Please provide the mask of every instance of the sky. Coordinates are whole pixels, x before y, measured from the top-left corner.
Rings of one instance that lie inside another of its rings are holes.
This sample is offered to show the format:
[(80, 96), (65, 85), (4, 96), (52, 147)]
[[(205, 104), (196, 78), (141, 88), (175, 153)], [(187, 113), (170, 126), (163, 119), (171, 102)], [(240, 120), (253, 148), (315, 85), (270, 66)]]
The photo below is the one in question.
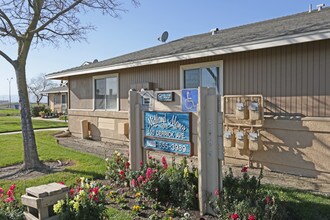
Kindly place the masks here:
[[(169, 36), (168, 41), (172, 41), (187, 36), (208, 32), (214, 28), (224, 29), (251, 23), (270, 19), (307, 11), (310, 4), (312, 4), (314, 10), (317, 4), (324, 3), (330, 7), (330, 0), (233, 0), (140, 0), (140, 6), (136, 7), (127, 0), (118, 0), (124, 3), (122, 7), (128, 10), (120, 14), (120, 18), (114, 18), (94, 11), (81, 16), (81, 20), (92, 24), (96, 26), (96, 31), (92, 31), (88, 33), (86, 41), (72, 43), (69, 45), (63, 42), (58, 48), (51, 45), (41, 46), (31, 49), (27, 63), (27, 79), (35, 78), (41, 74), (47, 74), (74, 67), (79, 66), (86, 61), (93, 61), (94, 59), (103, 60), (161, 44), (157, 39), (164, 31), (169, 31)], [(0, 56), (0, 100), (8, 100), (9, 88), (9, 80), (12, 76), (11, 87), (12, 100), (16, 102), (17, 96), (17, 90), (15, 73), (13, 68)], [(0, 48), (14, 59), (17, 49), (17, 45), (8, 44), (4, 45), (0, 41)]]

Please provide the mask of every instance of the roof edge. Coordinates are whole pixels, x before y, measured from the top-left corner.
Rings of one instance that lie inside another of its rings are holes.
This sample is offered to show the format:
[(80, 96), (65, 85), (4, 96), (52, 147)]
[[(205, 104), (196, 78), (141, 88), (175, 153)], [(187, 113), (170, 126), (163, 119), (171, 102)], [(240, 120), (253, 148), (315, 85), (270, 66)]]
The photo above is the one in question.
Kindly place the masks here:
[(206, 57), (211, 56), (228, 54), (237, 52), (241, 52), (253, 50), (262, 49), (293, 44), (303, 43), (315, 41), (320, 40), (330, 39), (330, 29), (326, 29), (310, 32), (297, 34), (266, 39), (265, 40), (253, 41), (245, 43), (214, 48), (182, 53), (177, 54), (158, 57), (127, 62), (106, 66), (94, 68), (79, 70), (69, 71), (57, 73), (46, 75), (46, 79), (57, 79), (65, 77), (95, 73), (122, 69), (164, 63), (185, 60)]

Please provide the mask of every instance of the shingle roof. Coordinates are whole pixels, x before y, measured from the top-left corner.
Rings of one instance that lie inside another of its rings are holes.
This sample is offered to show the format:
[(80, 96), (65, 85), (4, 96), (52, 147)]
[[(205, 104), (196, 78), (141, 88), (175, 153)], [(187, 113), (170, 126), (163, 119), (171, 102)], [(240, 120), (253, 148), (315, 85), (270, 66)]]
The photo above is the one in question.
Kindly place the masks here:
[(153, 47), (116, 57), (88, 65), (80, 66), (50, 74), (48, 76), (69, 72), (109, 66), (124, 63), (166, 56), (172, 56), (179, 53), (191, 52), (205, 50), (219, 47), (223, 47), (261, 40), (310, 32), (321, 30), (330, 29), (330, 8), (324, 8), (321, 12), (313, 11), (311, 13), (305, 12), (293, 15), (273, 19), (227, 29), (221, 30), (216, 34), (207, 33), (186, 37)]
[(61, 87), (56, 87), (42, 91), (42, 93), (46, 94), (53, 93), (59, 93), (68, 92), (68, 87), (66, 86), (59, 86)]

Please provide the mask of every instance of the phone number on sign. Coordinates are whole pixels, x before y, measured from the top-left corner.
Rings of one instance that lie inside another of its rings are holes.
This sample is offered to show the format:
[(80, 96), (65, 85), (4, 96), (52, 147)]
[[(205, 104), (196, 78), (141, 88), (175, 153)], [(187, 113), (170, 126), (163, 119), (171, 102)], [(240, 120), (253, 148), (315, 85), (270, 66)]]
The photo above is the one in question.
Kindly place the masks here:
[(168, 152), (177, 153), (181, 154), (190, 155), (190, 144), (182, 143), (170, 142), (158, 140), (156, 140), (145, 138), (145, 147), (151, 149), (160, 150)]

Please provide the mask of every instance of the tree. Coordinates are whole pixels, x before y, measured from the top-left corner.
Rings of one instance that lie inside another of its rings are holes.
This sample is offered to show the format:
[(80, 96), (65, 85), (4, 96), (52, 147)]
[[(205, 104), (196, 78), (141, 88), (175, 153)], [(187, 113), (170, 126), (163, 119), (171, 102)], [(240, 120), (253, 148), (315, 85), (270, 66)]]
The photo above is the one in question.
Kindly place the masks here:
[[(24, 150), (24, 158), (23, 169), (42, 169), (46, 167), (39, 160), (31, 118), (26, 79), (26, 63), (31, 46), (36, 46), (40, 44), (47, 43), (58, 45), (62, 40), (68, 43), (75, 41), (80, 41), (86, 39), (86, 34), (89, 30), (93, 30), (95, 26), (82, 24), (78, 16), (81, 13), (85, 13), (91, 10), (99, 10), (103, 13), (117, 18), (119, 12), (123, 11), (119, 0), (53, 0), (49, 1), (43, 0), (0, 0), (0, 40), (3, 42), (10, 42), (17, 46), (17, 56), (14, 60), (4, 51), (0, 49), (0, 55), (13, 66), (15, 72), (19, 98), (19, 102), (21, 109), (21, 122)], [(130, 0), (136, 5), (138, 0)]]
[(34, 78), (32, 78), (28, 84), (28, 91), (35, 99), (38, 106), (43, 97), (47, 96), (46, 94), (42, 93), (44, 91), (55, 87), (58, 85), (54, 82), (46, 79), (45, 74), (40, 74), (38, 77)]

